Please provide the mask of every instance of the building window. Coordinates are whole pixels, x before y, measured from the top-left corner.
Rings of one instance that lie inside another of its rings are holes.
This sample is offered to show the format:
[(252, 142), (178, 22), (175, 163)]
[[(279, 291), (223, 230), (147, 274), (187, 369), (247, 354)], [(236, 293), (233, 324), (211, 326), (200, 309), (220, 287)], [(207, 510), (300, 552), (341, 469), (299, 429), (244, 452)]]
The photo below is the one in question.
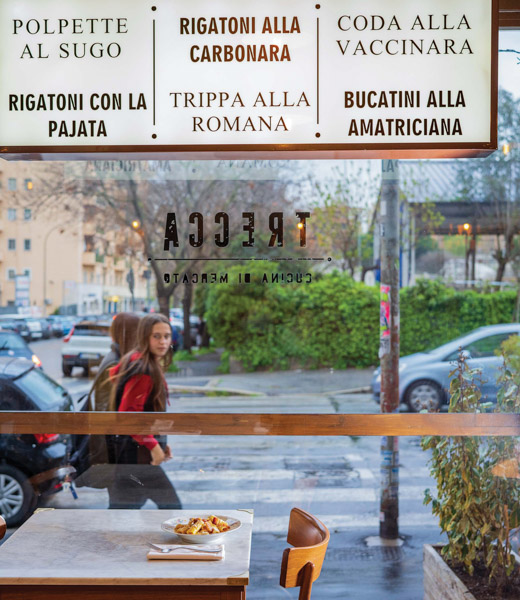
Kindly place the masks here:
[(16, 271), (14, 268), (11, 268), (7, 269), (7, 279), (10, 280), (14, 281), (16, 276)]
[(94, 236), (92, 235), (84, 235), (84, 252), (93, 252), (94, 250)]
[(27, 221), (28, 221), (32, 219), (32, 209), (28, 208), (25, 208), (24, 211), (24, 220)]
[(31, 239), (24, 239), (24, 250), (29, 251), (31, 250)]
[(27, 277), (29, 279), (31, 279), (31, 269), (29, 268), (27, 268), (23, 270), (23, 275)]
[(8, 181), (8, 190), (11, 191), (16, 191), (16, 178), (9, 178)]
[(9, 238), (8, 241), (8, 250), (12, 250), (12, 251), (16, 250), (16, 239), (12, 238)]
[(33, 183), (31, 179), (25, 179), (24, 182), (24, 188), (27, 190), (32, 190), (33, 188)]
[(10, 208), (8, 209), (8, 213), (7, 215), (8, 221), (15, 221), (16, 219), (16, 209), (12, 208)]

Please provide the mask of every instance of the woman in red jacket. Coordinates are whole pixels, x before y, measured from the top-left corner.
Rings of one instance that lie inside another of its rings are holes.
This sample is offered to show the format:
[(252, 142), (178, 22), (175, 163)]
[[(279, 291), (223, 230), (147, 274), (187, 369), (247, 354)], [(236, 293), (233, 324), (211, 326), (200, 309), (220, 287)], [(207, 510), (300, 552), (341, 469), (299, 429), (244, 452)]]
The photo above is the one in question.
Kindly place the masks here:
[[(171, 327), (168, 319), (161, 314), (149, 314), (140, 320), (137, 333), (137, 347), (122, 358), (119, 364), (110, 370), (113, 386), (110, 402), (110, 410), (130, 412), (165, 412), (168, 392), (164, 372), (171, 362), (173, 354), (171, 344)], [(117, 464), (113, 483), (109, 487), (109, 508), (141, 508), (149, 498), (161, 509), (181, 509), (181, 503), (170, 480), (160, 465), (164, 462), (172, 458), (171, 449), (166, 443), (166, 436), (140, 435), (115, 435), (108, 438), (110, 462)]]

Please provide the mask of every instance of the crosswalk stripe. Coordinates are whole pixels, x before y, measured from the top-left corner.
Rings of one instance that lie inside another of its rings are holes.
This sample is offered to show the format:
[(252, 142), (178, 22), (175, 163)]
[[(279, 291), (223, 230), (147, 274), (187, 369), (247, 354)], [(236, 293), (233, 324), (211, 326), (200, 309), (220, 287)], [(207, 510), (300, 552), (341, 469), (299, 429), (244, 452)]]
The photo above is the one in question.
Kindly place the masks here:
[[(378, 488), (330, 488), (316, 487), (269, 489), (222, 489), (194, 491), (183, 489), (179, 486), (178, 492), (183, 503), (187, 505), (226, 505), (230, 503), (281, 504), (301, 504), (309, 501), (326, 503), (377, 502), (379, 498), (380, 492)], [(416, 500), (423, 497), (425, 488), (421, 486), (399, 486), (399, 500)], [(174, 486), (177, 481), (174, 474), (170, 478)]]
[[(319, 517), (330, 530), (339, 531), (343, 530), (365, 528), (377, 531), (379, 524), (379, 520), (377, 516), (368, 515), (329, 515), (325, 513), (320, 513)], [(282, 534), (287, 532), (288, 522), (288, 515), (277, 517), (270, 517), (254, 516), (253, 529), (255, 534), (262, 533), (273, 533)], [(399, 527), (426, 527), (430, 526), (438, 530), (438, 521), (429, 513), (408, 513), (399, 518)], [(305, 509), (305, 505), (300, 507)]]
[[(223, 478), (228, 481), (248, 481), (299, 480), (309, 478), (309, 474), (304, 471), (285, 469), (234, 469), (212, 470), (197, 469), (191, 470), (177, 470), (173, 469), (171, 476), (172, 480), (185, 482), (194, 481), (200, 481), (209, 482), (213, 480), (221, 482)], [(340, 473), (328, 473), (324, 475), (328, 479), (344, 482), (354, 480), (362, 480), (373, 481), (375, 478), (374, 474), (368, 469), (356, 469), (352, 471), (348, 470)]]
[[(374, 505), (368, 506), (365, 513), (356, 512), (351, 514), (346, 509), (344, 514), (329, 514), (327, 505), (321, 505), (319, 511), (315, 508), (316, 499), (305, 495), (300, 501), (291, 503), (286, 494), (286, 490), (276, 490), (288, 505), (297, 504), (300, 508), (314, 512), (319, 512), (319, 518), (333, 531), (338, 531), (363, 528), (377, 531), (379, 524), (377, 509)], [(90, 488), (81, 488), (77, 491), (79, 496), (79, 500), (73, 500), (69, 494), (59, 494), (50, 498), (47, 505), (59, 508), (82, 508), (87, 509), (104, 508), (108, 507), (108, 494), (106, 490), (97, 490)], [(237, 492), (241, 496), (235, 500), (230, 494), (213, 494), (203, 507), (199, 508), (202, 503), (200, 499), (196, 502), (190, 502), (185, 492), (178, 490), (185, 509), (193, 507), (194, 513), (203, 513), (211, 507), (211, 511), (224, 516), (231, 502), (234, 509), (238, 506), (247, 509), (255, 509), (255, 502), (245, 498), (242, 492)], [(263, 516), (259, 514), (260, 510), (256, 507), (253, 530), (255, 534), (261, 533), (286, 534), (288, 524), (289, 510), (283, 507), (283, 515)], [(399, 527), (431, 527), (438, 531), (438, 521), (426, 508), (424, 512), (406, 512), (399, 517)], [(143, 508), (148, 509), (156, 508), (152, 502), (148, 501)]]
[[(184, 460), (186, 456), (190, 458), (196, 456), (201, 462), (217, 456), (222, 460), (231, 460), (239, 462), (257, 463), (276, 462), (282, 463), (287, 462), (303, 462), (308, 461), (309, 468), (313, 468), (313, 463), (324, 462), (332, 463), (336, 461), (344, 460), (350, 463), (358, 463), (365, 464), (369, 462), (374, 463), (374, 455), (370, 455), (363, 457), (356, 454), (346, 454), (340, 453), (336, 455), (324, 454), (319, 454), (310, 449), (308, 453), (296, 455), (292, 454), (285, 454), (281, 452), (271, 455), (264, 455), (251, 453), (247, 453), (247, 449), (241, 448), (238, 454), (235, 446), (229, 445), (225, 448), (221, 446), (215, 447), (212, 440), (207, 446), (208, 450), (207, 455), (204, 451), (205, 444), (200, 442), (197, 447), (193, 446), (193, 452), (191, 447), (183, 444), (177, 441), (171, 444), (174, 460)], [(330, 468), (333, 468), (331, 463)], [(377, 457), (375, 464), (377, 464)]]

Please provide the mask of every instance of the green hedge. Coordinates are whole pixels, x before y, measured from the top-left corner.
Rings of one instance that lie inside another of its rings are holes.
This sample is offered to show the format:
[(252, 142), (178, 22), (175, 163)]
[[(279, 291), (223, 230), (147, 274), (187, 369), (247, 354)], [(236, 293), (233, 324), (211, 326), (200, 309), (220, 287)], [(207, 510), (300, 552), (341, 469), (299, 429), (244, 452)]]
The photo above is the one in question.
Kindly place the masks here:
[[(289, 284), (261, 283), (262, 274), (276, 273), (276, 265), (254, 264), (246, 270), (251, 274), (251, 284), (237, 284), (238, 273), (244, 271), (243, 267), (235, 267), (229, 270), (229, 283), (213, 285), (207, 296), (205, 314), (209, 329), (217, 345), (225, 348), (249, 370), (264, 369), (286, 369), (296, 366), (307, 368), (331, 367), (339, 369), (350, 367), (367, 367), (378, 363), (379, 331), (379, 290), (354, 281), (345, 274), (337, 272), (325, 275), (314, 274), (312, 283)], [(516, 295), (514, 291), (499, 292), (483, 294), (472, 291), (458, 292), (437, 282), (420, 281), (416, 286), (401, 291), (401, 356), (437, 346), (479, 326), (511, 321)]]
[(517, 293), (511, 290), (489, 293), (480, 293), (472, 290), (456, 291), (436, 281), (419, 280), (415, 286), (403, 289), (400, 295), (401, 347), (401, 356), (436, 347), (481, 326), (511, 322)]

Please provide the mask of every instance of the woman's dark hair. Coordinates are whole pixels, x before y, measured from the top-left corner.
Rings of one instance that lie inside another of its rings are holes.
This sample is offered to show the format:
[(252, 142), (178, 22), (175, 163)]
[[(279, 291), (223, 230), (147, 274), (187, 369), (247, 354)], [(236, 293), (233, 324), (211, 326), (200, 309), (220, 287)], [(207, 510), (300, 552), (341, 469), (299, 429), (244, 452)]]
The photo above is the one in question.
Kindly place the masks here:
[[(110, 402), (110, 410), (116, 410), (115, 403), (118, 385), (131, 371), (131, 375), (146, 374), (150, 376), (153, 384), (151, 394), (154, 411), (160, 412), (165, 410), (167, 391), (164, 382), (163, 373), (172, 362), (173, 352), (171, 345), (165, 356), (159, 362), (150, 351), (149, 342), (154, 326), (159, 323), (170, 325), (169, 320), (163, 315), (159, 313), (152, 313), (141, 318), (138, 325), (136, 346), (122, 357), (118, 374), (112, 379), (113, 387)], [(136, 352), (140, 354), (139, 359), (132, 361), (132, 357)]]
[(123, 356), (136, 347), (138, 325), (140, 320), (138, 316), (132, 313), (127, 313), (123, 312), (116, 315), (111, 324), (110, 329), (110, 334), (112, 339), (118, 346), (120, 356)]

